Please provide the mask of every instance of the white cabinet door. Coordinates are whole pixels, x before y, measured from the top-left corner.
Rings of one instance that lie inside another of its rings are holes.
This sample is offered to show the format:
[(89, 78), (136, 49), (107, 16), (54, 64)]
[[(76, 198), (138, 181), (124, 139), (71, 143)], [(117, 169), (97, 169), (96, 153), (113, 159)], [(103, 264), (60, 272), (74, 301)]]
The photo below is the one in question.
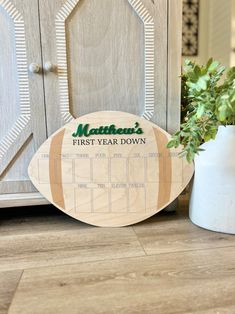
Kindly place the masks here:
[(45, 73), (44, 78), (48, 133), (50, 134), (75, 117), (91, 112), (103, 110), (119, 110), (141, 115), (157, 123), (166, 129), (167, 111), (166, 99), (167, 89), (167, 0), (46, 0), (39, 0), (40, 21), (43, 59), (44, 64), (56, 65)]
[(35, 190), (28, 178), (27, 169), (30, 159), (39, 146), (46, 138), (45, 114), (43, 96), (43, 84), (42, 73), (29, 73), (28, 68), (31, 63), (37, 63), (41, 67), (41, 55), (39, 25), (38, 10), (38, 0), (0, 0), (0, 194), (31, 192)]

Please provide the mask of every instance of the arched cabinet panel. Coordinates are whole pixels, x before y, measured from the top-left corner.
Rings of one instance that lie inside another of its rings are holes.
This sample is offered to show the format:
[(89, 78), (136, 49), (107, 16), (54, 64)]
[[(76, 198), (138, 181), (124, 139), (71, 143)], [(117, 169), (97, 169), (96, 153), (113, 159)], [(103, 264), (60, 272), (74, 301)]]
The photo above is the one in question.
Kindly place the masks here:
[(27, 170), (29, 162), (35, 152), (48, 136), (72, 119), (91, 112), (103, 110), (118, 110), (136, 114), (154, 122), (171, 133), (179, 127), (180, 115), (181, 24), (181, 1), (175, 0), (0, 0), (0, 207), (46, 203), (28, 179)]
[(49, 133), (53, 132), (60, 126), (74, 118), (90, 112), (102, 110), (119, 110), (133, 113), (154, 121), (166, 128), (167, 46), (167, 1), (158, 0), (156, 5), (150, 0), (63, 0), (47, 1), (40, 1), (40, 17), (42, 36), (42, 43), (43, 59), (56, 65), (57, 72), (48, 73), (45, 77), (45, 89), (47, 112), (47, 121)]
[[(42, 77), (32, 77), (28, 71), (28, 67), (31, 62), (41, 60), (40, 44), (38, 40), (39, 36), (39, 29), (37, 21), (38, 17), (37, 12), (37, 0), (20, 1), (0, 0), (0, 58), (1, 62), (0, 73), (0, 166), (0, 194), (10, 193), (30, 192), (35, 190), (28, 178), (27, 171), (28, 164), (31, 158), (38, 147), (46, 138), (43, 94)], [(29, 16), (29, 4), (36, 17), (35, 23)]]

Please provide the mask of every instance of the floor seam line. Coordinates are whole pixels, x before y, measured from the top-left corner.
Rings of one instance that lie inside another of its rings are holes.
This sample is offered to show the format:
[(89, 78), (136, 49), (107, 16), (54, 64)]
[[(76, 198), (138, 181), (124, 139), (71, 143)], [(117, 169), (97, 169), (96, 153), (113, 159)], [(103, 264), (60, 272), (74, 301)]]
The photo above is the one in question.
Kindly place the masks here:
[(21, 274), (17, 284), (14, 291), (12, 298), (7, 310), (7, 313), (9, 313), (9, 311), (13, 301), (14, 301), (15, 296), (18, 289), (23, 275), (25, 270), (23, 268), (21, 271)]
[[(29, 270), (41, 269), (46, 268), (63, 267), (61, 266), (78, 265), (92, 263), (96, 263), (112, 261), (117, 261), (128, 260), (138, 258), (154, 257), (155, 256), (170, 254), (182, 253), (193, 252), (210, 250), (223, 249), (229, 248), (233, 247), (234, 249), (235, 246), (226, 246), (224, 247), (209, 248), (203, 249), (187, 250), (172, 252), (168, 252), (152, 254), (144, 255), (138, 255), (134, 256), (117, 258), (109, 259), (104, 259), (91, 261), (87, 261), (81, 262), (64, 264), (52, 265), (41, 266), (35, 267), (24, 268), (23, 271), (22, 276), (23, 274), (23, 273), (28, 271)], [(14, 269), (0, 270), (3, 272), (18, 270), (22, 270), (21, 269), (13, 268)], [(17, 286), (16, 290), (18, 288), (18, 284)]]
[(132, 229), (136, 236), (138, 241), (146, 256), (148, 256), (148, 255), (143, 245), (136, 232), (133, 226)]

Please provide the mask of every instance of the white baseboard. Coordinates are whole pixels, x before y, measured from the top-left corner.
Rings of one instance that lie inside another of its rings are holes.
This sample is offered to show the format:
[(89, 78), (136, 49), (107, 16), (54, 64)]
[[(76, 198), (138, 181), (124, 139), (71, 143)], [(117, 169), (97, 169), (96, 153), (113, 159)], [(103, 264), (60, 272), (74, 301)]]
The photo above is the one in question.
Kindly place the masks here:
[(33, 193), (28, 193), (8, 194), (1, 194), (0, 197), (0, 208), (17, 207), (29, 206), (38, 205), (45, 205), (50, 203), (40, 194), (41, 193), (35, 192)]

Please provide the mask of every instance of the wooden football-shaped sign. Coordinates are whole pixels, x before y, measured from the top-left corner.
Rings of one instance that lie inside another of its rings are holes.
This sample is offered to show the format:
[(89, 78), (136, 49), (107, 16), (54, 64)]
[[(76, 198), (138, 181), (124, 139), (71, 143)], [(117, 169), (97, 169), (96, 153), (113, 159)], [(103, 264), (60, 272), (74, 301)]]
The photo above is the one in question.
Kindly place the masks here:
[(165, 148), (170, 138), (169, 134), (154, 124), (140, 117), (124, 112), (105, 111), (88, 114), (70, 122), (50, 137), (39, 149), (33, 158), (29, 166), (29, 175), (36, 188), (53, 204), (61, 210), (74, 218), (93, 225), (109, 227), (125, 226), (139, 222), (157, 213), (178, 197), (190, 180), (194, 170), (193, 165), (178, 157), (178, 150)]

